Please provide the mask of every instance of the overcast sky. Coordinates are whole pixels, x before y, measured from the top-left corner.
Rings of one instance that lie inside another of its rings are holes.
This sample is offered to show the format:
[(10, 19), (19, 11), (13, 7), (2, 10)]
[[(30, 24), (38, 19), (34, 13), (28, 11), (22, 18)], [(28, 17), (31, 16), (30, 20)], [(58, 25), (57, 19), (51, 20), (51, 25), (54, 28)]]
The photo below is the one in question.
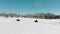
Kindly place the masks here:
[(48, 12), (58, 14), (60, 13), (60, 0), (0, 0), (0, 12), (4, 13), (2, 12), (11, 13), (18, 13), (22, 14), (31, 13), (37, 13), (46, 12), (44, 13)]

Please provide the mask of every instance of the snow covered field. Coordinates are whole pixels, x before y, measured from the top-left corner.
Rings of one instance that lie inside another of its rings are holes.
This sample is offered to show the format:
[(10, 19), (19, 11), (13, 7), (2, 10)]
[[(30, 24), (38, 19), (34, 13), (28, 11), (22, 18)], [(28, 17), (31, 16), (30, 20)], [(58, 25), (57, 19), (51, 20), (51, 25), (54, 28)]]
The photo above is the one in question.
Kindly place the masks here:
[[(0, 34), (60, 34), (60, 19), (37, 19), (38, 21), (38, 23), (36, 23), (34, 22), (35, 18), (20, 18), (22, 17), (18, 18), (13, 17), (15, 18), (11, 17), (13, 18), (9, 17), (7, 18), (3, 17), (0, 17)], [(20, 19), (20, 21), (15, 21), (18, 19)]]

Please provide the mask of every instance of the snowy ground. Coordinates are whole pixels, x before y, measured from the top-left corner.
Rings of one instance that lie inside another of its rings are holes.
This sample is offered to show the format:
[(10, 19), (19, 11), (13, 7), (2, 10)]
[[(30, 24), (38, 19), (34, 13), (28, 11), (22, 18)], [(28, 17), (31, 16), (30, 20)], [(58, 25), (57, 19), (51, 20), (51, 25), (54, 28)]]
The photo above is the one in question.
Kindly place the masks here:
[[(60, 34), (60, 19), (37, 19), (38, 21), (38, 23), (35, 23), (34, 20), (36, 19), (32, 18), (20, 18), (22, 17), (18, 18), (14, 18), (16, 17), (12, 18), (10, 17), (6, 18), (4, 17), (0, 17), (0, 34)], [(18, 19), (20, 19), (20, 21), (15, 21)]]

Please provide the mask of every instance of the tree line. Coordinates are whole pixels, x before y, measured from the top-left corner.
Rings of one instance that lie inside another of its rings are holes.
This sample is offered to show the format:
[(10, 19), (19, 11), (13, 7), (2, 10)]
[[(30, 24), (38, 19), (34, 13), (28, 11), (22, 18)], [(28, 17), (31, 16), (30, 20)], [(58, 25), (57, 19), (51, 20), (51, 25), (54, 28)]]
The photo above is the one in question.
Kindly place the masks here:
[(9, 14), (4, 13), (0, 13), (0, 16), (7, 17), (19, 17), (30, 18), (36, 18), (47, 19), (60, 19), (60, 15), (56, 15), (51, 13), (41, 13), (31, 14), (27, 14), (23, 15), (11, 13)]
[(57, 15), (49, 13), (37, 13), (35, 14), (29, 14), (23, 15), (23, 17), (32, 18), (36, 18), (47, 19), (60, 19), (60, 15)]

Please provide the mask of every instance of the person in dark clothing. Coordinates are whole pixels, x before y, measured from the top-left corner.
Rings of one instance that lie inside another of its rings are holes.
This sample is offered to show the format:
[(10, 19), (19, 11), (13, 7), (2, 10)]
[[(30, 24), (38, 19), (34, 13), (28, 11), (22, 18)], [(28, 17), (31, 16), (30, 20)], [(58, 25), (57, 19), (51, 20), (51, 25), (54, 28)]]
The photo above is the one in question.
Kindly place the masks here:
[(38, 22), (37, 18), (34, 22)]
[(15, 20), (18, 21), (20, 21), (20, 19)]

